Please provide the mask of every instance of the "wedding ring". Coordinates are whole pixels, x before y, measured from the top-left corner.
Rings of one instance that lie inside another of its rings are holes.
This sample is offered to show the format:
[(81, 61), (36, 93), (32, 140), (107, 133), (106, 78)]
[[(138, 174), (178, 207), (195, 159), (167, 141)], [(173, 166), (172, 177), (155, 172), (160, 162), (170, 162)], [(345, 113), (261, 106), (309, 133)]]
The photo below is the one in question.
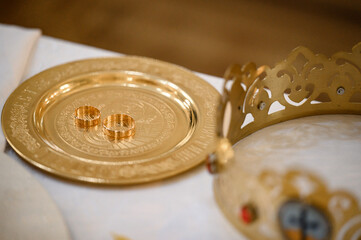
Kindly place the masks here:
[(127, 138), (133, 136), (135, 133), (135, 123), (134, 119), (130, 116), (125, 114), (112, 114), (114, 115), (110, 115), (103, 120), (103, 130), (105, 134), (112, 138), (118, 139), (123, 138)]
[(81, 106), (75, 110), (75, 124), (79, 127), (86, 128), (98, 125), (100, 122), (100, 111), (96, 108), (92, 106)]

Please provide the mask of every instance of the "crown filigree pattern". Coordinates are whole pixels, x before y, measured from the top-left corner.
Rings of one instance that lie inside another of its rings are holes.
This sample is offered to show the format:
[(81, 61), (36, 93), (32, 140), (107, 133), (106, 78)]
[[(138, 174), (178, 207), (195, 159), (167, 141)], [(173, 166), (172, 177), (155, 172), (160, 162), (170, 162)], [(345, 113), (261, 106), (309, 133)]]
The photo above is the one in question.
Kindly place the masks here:
[[(227, 105), (230, 104), (230, 121), (227, 136), (230, 143), (224, 138), (218, 142), (218, 146), (207, 162), (209, 169), (219, 173), (214, 181), (214, 188), (217, 201), (225, 214), (235, 226), (251, 239), (316, 239), (320, 240), (327, 239), (341, 240), (348, 239), (359, 239), (361, 235), (361, 212), (358, 199), (350, 193), (341, 190), (331, 192), (323, 180), (307, 170), (289, 170), (282, 173), (265, 168), (256, 174), (243, 168), (246, 161), (241, 157), (234, 159), (233, 150), (230, 146), (245, 137), (267, 126), (281, 122), (302, 117), (324, 114), (356, 114), (361, 115), (361, 42), (354, 46), (351, 53), (341, 52), (335, 54), (329, 58), (320, 54), (316, 54), (304, 47), (299, 47), (292, 51), (288, 58), (272, 68), (268, 66), (257, 67), (253, 62), (245, 65), (232, 65), (226, 70), (224, 87), (218, 113), (218, 136), (223, 137), (223, 123)], [(306, 190), (300, 185), (307, 185)]]
[[(223, 102), (230, 101), (232, 110), (230, 128), (227, 137), (234, 143), (257, 130), (276, 123), (300, 117), (313, 115), (341, 113), (348, 114), (360, 114), (361, 106), (361, 42), (353, 48), (351, 53), (343, 52), (336, 53), (330, 58), (320, 54), (316, 54), (304, 47), (299, 47), (292, 51), (288, 58), (278, 64), (273, 68), (266, 66), (257, 67), (252, 63), (243, 66), (233, 65), (228, 68), (225, 74), (225, 80)], [(232, 88), (227, 88), (233, 80)]]
[[(287, 199), (302, 199), (303, 204), (309, 204), (318, 208), (324, 212), (331, 221), (332, 232), (337, 233), (333, 235), (333, 239), (351, 239), (355, 232), (361, 228), (361, 221), (354, 221), (361, 217), (361, 212), (359, 208), (357, 199), (352, 195), (345, 191), (337, 191), (331, 192), (323, 181), (315, 175), (308, 173), (295, 170), (291, 170), (282, 176), (279, 173), (266, 170), (258, 176), (258, 180), (268, 195), (267, 201), (271, 200), (274, 204), (275, 202), (276, 209), (280, 209)], [(280, 191), (278, 195), (271, 194), (276, 191)]]
[[(300, 219), (293, 223), (293, 227), (281, 226), (282, 222), (280, 218), (281, 209), (290, 202), (298, 204), (303, 207), (308, 206), (309, 209), (314, 209), (324, 213), (327, 224), (328, 232), (324, 232), (322, 238), (309, 238), (311, 239), (330, 239), (341, 240), (352, 239), (357, 235), (361, 228), (361, 212), (359, 208), (357, 199), (351, 194), (345, 191), (330, 191), (325, 183), (315, 175), (306, 172), (295, 170), (291, 170), (283, 174), (270, 170), (265, 170), (255, 176), (251, 174), (243, 174), (245, 181), (238, 182), (237, 186), (244, 194), (243, 198), (239, 196), (240, 190), (236, 193), (230, 189), (227, 188), (224, 182), (234, 180), (231, 178), (232, 174), (241, 174), (233, 172), (238, 169), (230, 169), (231, 173), (219, 177), (216, 189), (216, 198), (223, 211), (235, 226), (251, 239), (280, 239), (283, 235), (288, 239), (300, 239), (301, 233), (294, 230), (302, 224)], [(238, 207), (247, 205), (250, 201), (257, 208), (258, 218), (253, 224), (246, 224), (239, 220), (239, 215), (234, 210)], [(308, 236), (309, 237), (313, 235), (311, 231)], [(222, 196), (228, 196), (227, 200)]]

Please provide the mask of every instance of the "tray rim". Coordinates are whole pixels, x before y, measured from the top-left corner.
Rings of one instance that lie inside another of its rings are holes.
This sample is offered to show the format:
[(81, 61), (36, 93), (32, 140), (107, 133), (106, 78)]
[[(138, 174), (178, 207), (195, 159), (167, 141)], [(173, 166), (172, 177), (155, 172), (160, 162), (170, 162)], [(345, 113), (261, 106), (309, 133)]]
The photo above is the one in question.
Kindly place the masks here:
[[(6, 129), (5, 122), (6, 110), (11, 108), (9, 106), (11, 101), (16, 98), (16, 93), (22, 89), (35, 79), (49, 72), (63, 69), (76, 64), (86, 64), (87, 62), (108, 61), (124, 61), (129, 60), (149, 62), (153, 64), (167, 66), (176, 71), (183, 72), (192, 76), (191, 80), (199, 82), (210, 90), (215, 97), (214, 104), (216, 105), (217, 101), (220, 96), (219, 92), (209, 83), (191, 71), (181, 66), (155, 59), (145, 57), (131, 56), (123, 56), (119, 57), (106, 57), (88, 58), (69, 62), (53, 66), (46, 69), (30, 77), (19, 85), (9, 96), (5, 102), (2, 111), (1, 124), (4, 135), (7, 141), (12, 148), (19, 156), (32, 165), (48, 173), (64, 178), (77, 181), (111, 185), (120, 185), (137, 184), (159, 180), (177, 175), (190, 169), (202, 163), (205, 159), (199, 159), (177, 171), (166, 172), (159, 174), (155, 177), (146, 177), (134, 179), (130, 178), (121, 180), (116, 180), (102, 179), (94, 177), (78, 176), (71, 174), (57, 171), (50, 167), (44, 165), (35, 160), (19, 149), (20, 147), (14, 141)], [(64, 81), (73, 77), (93, 73), (117, 71), (117, 68), (112, 70), (95, 70), (87, 72), (78, 73), (78, 74), (53, 83), (45, 89), (45, 91)], [(210, 136), (211, 140), (207, 147), (209, 153), (214, 148), (216, 137), (217, 136)], [(163, 79), (173, 83), (189, 94), (188, 90), (187, 90), (170, 80), (154, 75), (155, 77)], [(118, 71), (133, 71), (135, 70), (118, 69)], [(146, 75), (152, 75), (151, 73), (145, 72)], [(141, 71), (136, 71), (141, 73)]]

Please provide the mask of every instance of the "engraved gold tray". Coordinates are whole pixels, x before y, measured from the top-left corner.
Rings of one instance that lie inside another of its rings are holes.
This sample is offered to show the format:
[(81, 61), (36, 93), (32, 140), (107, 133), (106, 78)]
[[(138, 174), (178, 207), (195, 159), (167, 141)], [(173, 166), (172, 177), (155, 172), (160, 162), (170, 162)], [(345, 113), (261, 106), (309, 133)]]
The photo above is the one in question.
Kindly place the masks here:
[[(167, 63), (151, 59), (136, 57), (90, 59), (57, 66), (40, 73), (24, 82), (11, 95), (3, 107), (2, 125), (5, 136), (14, 150), (30, 163), (44, 170), (67, 178), (96, 183), (115, 184), (130, 184), (151, 181), (171, 176), (189, 169), (202, 162), (208, 153), (213, 151), (215, 141), (216, 111), (219, 95), (213, 87), (186, 69)], [(114, 113), (124, 113), (133, 117), (136, 124), (136, 133), (133, 137), (119, 140), (113, 140), (104, 135), (101, 124), (90, 129), (78, 128), (74, 123), (74, 109), (84, 105), (92, 105), (100, 110), (102, 119)]]

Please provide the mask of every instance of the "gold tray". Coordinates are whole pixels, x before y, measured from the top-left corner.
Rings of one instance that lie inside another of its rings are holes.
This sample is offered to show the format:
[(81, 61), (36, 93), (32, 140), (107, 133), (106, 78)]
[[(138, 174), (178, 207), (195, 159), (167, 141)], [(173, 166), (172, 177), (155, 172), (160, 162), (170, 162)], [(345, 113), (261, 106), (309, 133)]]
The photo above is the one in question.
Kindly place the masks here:
[[(213, 87), (186, 69), (167, 63), (151, 59), (136, 57), (90, 59), (57, 66), (42, 72), (23, 83), (11, 94), (4, 106), (2, 117), (2, 127), (7, 140), (16, 152), (29, 162), (44, 170), (67, 178), (96, 183), (115, 184), (127, 184), (151, 181), (171, 176), (189, 169), (203, 161), (208, 153), (213, 151), (215, 141), (216, 111), (219, 95)], [(121, 140), (113, 140), (104, 135), (101, 124), (89, 129), (78, 128), (74, 123), (74, 112), (76, 108), (85, 105), (91, 105), (100, 109), (102, 118), (115, 113), (126, 113), (134, 118), (136, 125), (136, 132), (133, 137)]]

